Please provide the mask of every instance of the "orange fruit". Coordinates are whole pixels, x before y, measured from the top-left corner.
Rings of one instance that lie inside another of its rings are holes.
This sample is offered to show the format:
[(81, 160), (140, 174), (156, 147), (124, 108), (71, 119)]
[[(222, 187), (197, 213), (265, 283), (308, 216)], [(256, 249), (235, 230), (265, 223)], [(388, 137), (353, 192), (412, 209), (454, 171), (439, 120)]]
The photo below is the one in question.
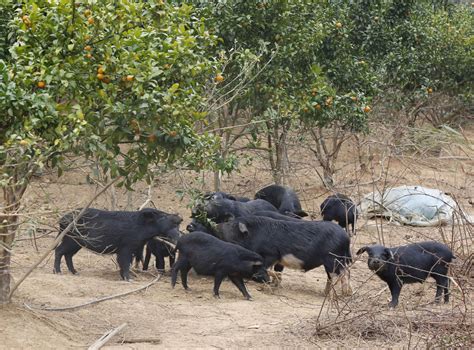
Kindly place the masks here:
[(45, 88), (46, 84), (44, 81), (40, 81), (37, 83), (37, 87), (43, 89), (41, 88)]
[(92, 13), (91, 10), (87, 9), (84, 11), (84, 16), (86, 17), (90, 17)]
[(309, 110), (308, 108), (304, 108), (303, 110), (306, 114), (307, 112), (308, 114)]
[(102, 80), (104, 80), (104, 74), (100, 73), (97, 74), (97, 79)]
[(154, 134), (150, 134), (152, 135), (149, 135), (147, 139), (148, 139), (149, 142), (155, 142), (157, 140), (157, 136)]
[(434, 91), (433, 90), (432, 88), (428, 88), (427, 90), (428, 94), (430, 94)]
[(170, 131), (169, 134), (170, 137), (175, 137), (177, 134), (177, 132), (173, 130), (174, 131)]
[(337, 28), (342, 28), (342, 26), (343, 26), (341, 22), (338, 22), (335, 24)]
[(104, 73), (104, 68), (103, 70), (102, 66), (99, 66), (97, 70), (97, 73), (102, 74)]
[(103, 83), (108, 84), (111, 82), (110, 77), (108, 76), (104, 76), (104, 78), (102, 80)]
[(321, 109), (321, 105), (320, 104), (316, 104), (315, 107), (316, 109), (320, 110)]
[(84, 50), (89, 51), (93, 50), (91, 49), (93, 48), (89, 45), (88, 45), (84, 47)]
[(90, 53), (88, 53), (84, 56), (89, 59), (92, 58), (92, 54)]
[(27, 146), (28, 145), (28, 141), (24, 140), (20, 140), (22, 141), (19, 141), (19, 144), (22, 146)]
[(365, 106), (363, 110), (366, 114), (367, 113), (371, 112), (371, 107), (369, 106)]
[(223, 80), (224, 82), (224, 78), (220, 73), (216, 75), (215, 79), (214, 79), (216, 83), (221, 83)]
[(88, 24), (92, 25), (92, 23), (93, 25), (95, 21), (93, 17), (89, 17), (87, 20)]
[(351, 96), (351, 100), (355, 102), (359, 99), (355, 96)]
[(126, 78), (126, 80), (130, 82), (134, 80), (134, 76), (132, 75), (127, 75)]
[(171, 66), (169, 64), (165, 64), (164, 67), (165, 69), (169, 69)]

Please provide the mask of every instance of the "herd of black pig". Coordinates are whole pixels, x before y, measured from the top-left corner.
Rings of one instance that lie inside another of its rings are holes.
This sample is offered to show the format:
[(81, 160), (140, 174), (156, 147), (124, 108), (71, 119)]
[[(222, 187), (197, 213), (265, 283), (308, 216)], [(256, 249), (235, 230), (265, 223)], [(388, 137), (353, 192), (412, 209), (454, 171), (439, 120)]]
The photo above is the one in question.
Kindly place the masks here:
[[(54, 273), (61, 273), (61, 260), (64, 255), (69, 272), (76, 274), (72, 258), (83, 246), (99, 254), (116, 254), (121, 276), (124, 280), (130, 280), (130, 268), (133, 259), (143, 262), (143, 269), (147, 270), (152, 253), (156, 258), (156, 266), (159, 271), (165, 270), (165, 256), (170, 258), (171, 274), (171, 283), (174, 288), (179, 273), (184, 288), (188, 290), (187, 275), (192, 267), (198, 274), (214, 276), (214, 295), (219, 298), (219, 287), (224, 279), (228, 278), (247, 299), (251, 299), (243, 279), (252, 279), (258, 282), (269, 282), (271, 277), (278, 283), (284, 267), (307, 271), (323, 265), (328, 277), (325, 292), (329, 293), (337, 280), (341, 283), (342, 295), (352, 295), (348, 270), (352, 261), (350, 249), (350, 237), (354, 235), (357, 216), (356, 206), (350, 198), (339, 193), (329, 196), (321, 205), (322, 221), (303, 220), (308, 215), (303, 209), (296, 193), (290, 188), (277, 185), (270, 185), (258, 191), (253, 200), (220, 192), (208, 193), (192, 212), (192, 221), (187, 227), (188, 234), (181, 234), (178, 228), (183, 219), (177, 215), (149, 208), (138, 211), (107, 211), (89, 208), (80, 218), (75, 218), (79, 210), (66, 214), (60, 219), (59, 226), (61, 232), (75, 219), (75, 226), (55, 249)], [(449, 288), (448, 265), (455, 257), (446, 245), (433, 241), (428, 241), (390, 248), (379, 245), (361, 247), (356, 254), (368, 253), (368, 267), (387, 283), (392, 297), (389, 306), (396, 307), (403, 283), (424, 282), (429, 277), (434, 277), (437, 285), (435, 301), (440, 302), (443, 296), (446, 303), (449, 299)], [(167, 244), (155, 239), (157, 237), (176, 244), (176, 249)], [(145, 260), (142, 252), (146, 246)], [(176, 250), (178, 257), (175, 263)]]

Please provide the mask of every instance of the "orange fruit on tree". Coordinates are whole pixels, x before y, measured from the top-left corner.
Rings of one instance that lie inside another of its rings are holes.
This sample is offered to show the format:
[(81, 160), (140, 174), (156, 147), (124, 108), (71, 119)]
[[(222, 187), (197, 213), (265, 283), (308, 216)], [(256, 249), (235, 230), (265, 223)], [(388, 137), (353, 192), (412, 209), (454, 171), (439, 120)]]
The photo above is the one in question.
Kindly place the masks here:
[(95, 21), (93, 17), (89, 17), (87, 20), (88, 24), (92, 25), (93, 23), (94, 25)]
[(23, 15), (22, 18), (23, 23), (28, 26), (32, 25), (31, 24), (31, 22), (29, 16), (25, 15)]
[(365, 106), (363, 110), (366, 114), (367, 113), (371, 112), (371, 107), (369, 106)]
[(158, 137), (154, 134), (150, 134), (147, 138), (149, 142), (156, 142), (157, 138)]
[(112, 81), (111, 80), (109, 76), (104, 76), (104, 78), (102, 80), (103, 83), (108, 84)]
[(130, 82), (134, 80), (134, 76), (132, 75), (127, 75), (126, 78), (126, 80)]
[(97, 79), (102, 81), (104, 78), (104, 74), (102, 73), (98, 73), (97, 75)]
[(91, 10), (87, 9), (84, 11), (84, 16), (86, 17), (90, 17), (92, 13)]
[(342, 28), (342, 26), (343, 26), (341, 22), (338, 22), (335, 24), (337, 28)]
[(37, 87), (43, 89), (41, 88), (45, 88), (46, 84), (44, 81), (40, 81), (37, 83)]
[(223, 78), (222, 74), (218, 73), (220, 74), (217, 74), (214, 80), (215, 80), (215, 82), (219, 83), (223, 81), (224, 81), (224, 76)]
[(170, 137), (175, 137), (177, 134), (177, 132), (173, 130), (174, 131), (171, 131), (168, 133)]
[(359, 99), (355, 96), (351, 96), (351, 100), (355, 102)]
[(88, 45), (84, 47), (84, 50), (89, 51), (93, 50), (91, 49), (93, 48), (89, 45)]
[(27, 146), (28, 145), (28, 141), (27, 141), (23, 139), (24, 140), (20, 140), (19, 143), (21, 146)]
[(433, 90), (432, 88), (428, 88), (427, 90), (428, 94), (430, 94), (434, 91)]
[(318, 110), (322, 109), (321, 108), (321, 106), (319, 103), (315, 105), (315, 108)]
[(88, 53), (84, 56), (89, 59), (92, 58), (92, 54), (90, 53)]
[(97, 70), (97, 73), (102, 74), (104, 73), (104, 70), (102, 66), (99, 66)]

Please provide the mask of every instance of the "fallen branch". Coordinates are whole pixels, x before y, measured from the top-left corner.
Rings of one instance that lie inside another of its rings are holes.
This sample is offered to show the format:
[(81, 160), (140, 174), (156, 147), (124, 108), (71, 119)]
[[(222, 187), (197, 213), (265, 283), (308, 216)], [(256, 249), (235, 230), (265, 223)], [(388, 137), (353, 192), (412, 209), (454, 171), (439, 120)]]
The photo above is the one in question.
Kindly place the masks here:
[(34, 265), (24, 274), (12, 288), (7, 298), (10, 299), (15, 291), (24, 280), (40, 265), (42, 261), (46, 259), (49, 255), (56, 247), (62, 240), (65, 235), (75, 226), (78, 220), (86, 211), (95, 200), (120, 178), (119, 176), (111, 181), (104, 187), (88, 202), (86, 206), (82, 208), (80, 212), (76, 215), (68, 226), (58, 235), (53, 243)]
[(124, 323), (112, 330), (107, 332), (103, 335), (95, 342), (87, 349), (89, 350), (97, 350), (99, 349), (116, 334), (122, 330), (127, 324), (128, 323)]
[(24, 302), (25, 307), (31, 310), (52, 311), (67, 311), (77, 309), (88, 306), (100, 303), (101, 302), (121, 297), (144, 290), (148, 288), (152, 285), (158, 282), (161, 278), (163, 274), (159, 274), (158, 276), (146, 285), (130, 291), (109, 296), (90, 301), (82, 304), (72, 306), (62, 307), (49, 308), (37, 307), (29, 305)]
[(130, 344), (141, 343), (160, 344), (161, 343), (161, 339), (159, 338), (129, 338), (121, 341), (121, 344), (126, 344), (126, 343)]

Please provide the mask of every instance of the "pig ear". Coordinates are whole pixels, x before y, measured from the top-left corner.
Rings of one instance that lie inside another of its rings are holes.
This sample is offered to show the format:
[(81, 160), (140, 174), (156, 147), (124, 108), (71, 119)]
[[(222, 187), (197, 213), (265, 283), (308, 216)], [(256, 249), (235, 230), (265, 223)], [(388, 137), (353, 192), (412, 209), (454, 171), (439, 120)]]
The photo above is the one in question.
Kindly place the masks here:
[(244, 234), (247, 235), (248, 235), (249, 232), (246, 225), (244, 223), (240, 222), (238, 224), (239, 231)]
[(363, 246), (365, 247), (361, 247), (356, 253), (356, 255), (359, 255), (367, 251), (369, 248), (368, 246)]
[(154, 222), (156, 218), (155, 217), (154, 213), (151, 211), (145, 210), (147, 211), (142, 211), (140, 214), (140, 219), (145, 223), (150, 223)]

